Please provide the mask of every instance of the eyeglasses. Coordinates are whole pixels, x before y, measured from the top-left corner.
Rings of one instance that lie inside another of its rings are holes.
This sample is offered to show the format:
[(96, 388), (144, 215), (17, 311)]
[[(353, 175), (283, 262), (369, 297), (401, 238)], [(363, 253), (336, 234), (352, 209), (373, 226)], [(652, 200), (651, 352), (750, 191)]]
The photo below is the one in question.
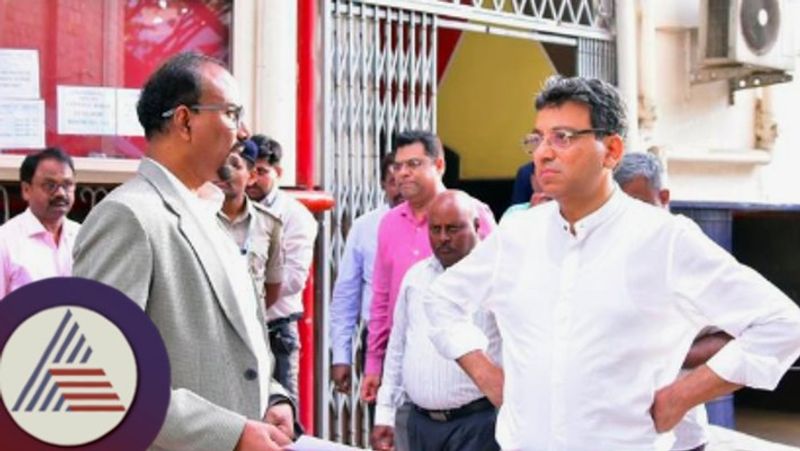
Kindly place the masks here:
[[(204, 111), (222, 111), (226, 117), (230, 120), (233, 126), (232, 129), (239, 129), (241, 125), (241, 121), (244, 114), (244, 106), (230, 103), (222, 103), (220, 104), (206, 104), (186, 105), (187, 108), (197, 113)], [(173, 116), (180, 105), (162, 113), (162, 118), (167, 118)]]
[(421, 158), (412, 158), (402, 161), (396, 161), (391, 164), (391, 168), (393, 172), (398, 172), (402, 170), (404, 166), (409, 168), (409, 170), (415, 170), (424, 165), (427, 159)]
[(524, 151), (531, 156), (535, 150), (539, 148), (545, 140), (554, 148), (558, 150), (563, 150), (568, 148), (572, 145), (573, 139), (585, 135), (591, 134), (604, 135), (608, 134), (608, 130), (591, 128), (589, 129), (575, 130), (567, 128), (558, 128), (550, 131), (547, 135), (540, 133), (533, 133), (529, 134), (523, 139), (522, 144)]
[(51, 181), (46, 181), (39, 184), (39, 187), (49, 194), (52, 195), (56, 193), (59, 188), (63, 188), (65, 192), (69, 193), (75, 191), (76, 185), (74, 181), (67, 180), (59, 183)]

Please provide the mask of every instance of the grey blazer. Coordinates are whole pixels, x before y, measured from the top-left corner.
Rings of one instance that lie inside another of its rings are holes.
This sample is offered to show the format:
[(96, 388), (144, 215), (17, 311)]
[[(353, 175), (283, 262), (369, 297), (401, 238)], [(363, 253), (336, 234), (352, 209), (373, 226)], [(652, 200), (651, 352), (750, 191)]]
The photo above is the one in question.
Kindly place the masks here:
[[(114, 190), (93, 209), (81, 227), (74, 249), (74, 275), (96, 280), (119, 289), (143, 308), (158, 329), (165, 343), (170, 361), (172, 390), (166, 420), (152, 448), (156, 450), (233, 450), (248, 419), (262, 420), (259, 410), (260, 390), (256, 371), (258, 367), (232, 287), (203, 229), (161, 169), (148, 159), (142, 159), (137, 176)], [(281, 386), (273, 381), (270, 394), (286, 394)], [(260, 324), (265, 324), (262, 309), (258, 309)]]

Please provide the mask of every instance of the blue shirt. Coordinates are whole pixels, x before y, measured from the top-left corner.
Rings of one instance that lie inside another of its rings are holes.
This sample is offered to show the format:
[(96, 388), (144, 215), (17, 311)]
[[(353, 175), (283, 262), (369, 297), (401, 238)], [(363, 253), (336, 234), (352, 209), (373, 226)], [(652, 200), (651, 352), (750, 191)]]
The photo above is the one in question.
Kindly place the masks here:
[(355, 219), (346, 240), (344, 252), (338, 267), (338, 274), (333, 291), (330, 309), (330, 324), (332, 347), (332, 364), (352, 364), (352, 339), (359, 318), (368, 320), (372, 296), (372, 280), (378, 237), (378, 229), (382, 218), (389, 209), (387, 205), (383, 205)]

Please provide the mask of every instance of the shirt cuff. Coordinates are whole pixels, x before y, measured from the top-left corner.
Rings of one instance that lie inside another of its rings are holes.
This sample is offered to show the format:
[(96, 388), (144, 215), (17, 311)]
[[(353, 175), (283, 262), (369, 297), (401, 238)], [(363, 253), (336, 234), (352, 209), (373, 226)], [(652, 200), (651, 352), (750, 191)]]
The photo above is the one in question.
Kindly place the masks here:
[(393, 407), (380, 404), (376, 406), (375, 417), (375, 424), (380, 425), (394, 427), (395, 425), (395, 410)]
[(726, 381), (737, 384), (753, 386), (757, 388), (767, 388), (765, 387), (759, 387), (750, 384), (756, 381), (748, 381), (746, 375), (744, 364), (746, 357), (744, 352), (739, 344), (736, 340), (730, 340), (724, 347), (708, 360), (706, 364), (713, 372)]
[(350, 349), (346, 349), (337, 347), (332, 348), (332, 364), (341, 364), (352, 365), (352, 354)]
[(448, 359), (455, 360), (472, 351), (477, 350), (486, 350), (488, 346), (488, 339), (478, 327), (470, 323), (464, 323), (451, 326), (446, 329), (439, 329), (430, 336), (431, 340), (441, 355)]
[(726, 381), (758, 389), (773, 390), (777, 387), (785, 370), (777, 357), (771, 356), (754, 355), (746, 351), (737, 340), (732, 340), (707, 362), (708, 367), (720, 377)]

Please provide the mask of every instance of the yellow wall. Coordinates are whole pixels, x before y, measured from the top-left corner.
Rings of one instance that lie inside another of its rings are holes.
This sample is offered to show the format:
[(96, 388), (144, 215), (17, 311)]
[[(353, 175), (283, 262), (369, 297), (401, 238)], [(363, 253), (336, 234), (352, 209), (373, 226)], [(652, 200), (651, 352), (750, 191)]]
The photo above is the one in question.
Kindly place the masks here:
[(437, 105), (437, 129), (444, 143), (461, 155), (461, 179), (480, 179), (513, 178), (518, 167), (529, 159), (522, 151), (520, 144), (522, 137), (531, 130), (535, 116), (533, 104), (535, 95), (547, 77), (556, 72), (541, 44), (533, 41), (468, 32), (464, 32), (439, 85)]

